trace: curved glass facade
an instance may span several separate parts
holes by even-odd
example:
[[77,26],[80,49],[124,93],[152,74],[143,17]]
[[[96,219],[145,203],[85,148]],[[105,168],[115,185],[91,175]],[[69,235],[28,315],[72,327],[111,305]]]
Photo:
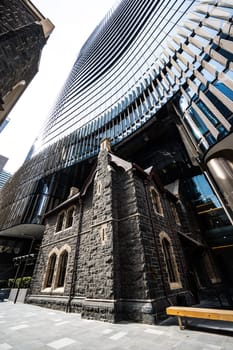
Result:
[[38,141],[36,153],[58,140],[68,135],[65,158],[68,162],[82,160],[97,154],[100,139],[107,137],[111,139],[112,144],[118,143],[155,116],[162,106],[178,94],[185,101],[186,109],[178,108],[181,119],[192,141],[203,153],[220,138],[225,136],[231,131],[233,103],[233,88],[231,64],[232,60],[231,26],[232,10],[232,1],[195,1],[191,0],[155,1],[125,1],[119,3],[114,10],[106,16],[83,46],[57,102],[52,114],[45,124]]
[[[194,151],[194,157],[200,160],[216,145],[231,134],[233,119],[233,28],[232,24],[233,0],[122,0],[106,16],[86,42],[79,54],[51,115],[45,124],[34,147],[32,158],[25,163],[11,181],[17,185],[17,193],[8,188],[4,190],[6,195],[1,208],[4,227],[25,221],[34,201],[46,203],[45,198],[50,197],[58,172],[94,156],[98,153],[101,138],[109,138],[112,145],[120,144],[136,132],[140,132],[148,122],[155,122],[164,105],[176,112],[183,135]],[[47,193],[43,195],[41,190],[46,182]]]
[[122,1],[111,15],[106,17],[87,41],[80,53],[51,116],[44,127],[39,142],[43,147],[72,132],[78,143],[85,138],[86,142],[80,155],[85,156],[97,151],[100,138],[110,137],[113,144],[119,142],[152,117],[174,94],[179,88],[179,84],[175,83],[172,72],[162,72],[168,60],[164,52],[167,40],[171,40],[176,30],[177,25],[184,19],[184,15],[191,9],[195,1],[167,1],[147,1]]

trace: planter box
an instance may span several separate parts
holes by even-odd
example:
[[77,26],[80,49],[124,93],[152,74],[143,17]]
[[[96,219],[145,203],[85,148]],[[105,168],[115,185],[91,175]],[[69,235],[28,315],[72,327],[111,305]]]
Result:
[[[19,291],[17,298],[17,300],[15,301],[23,303],[25,302],[25,300],[27,293],[28,289],[26,288],[20,288]],[[17,288],[12,288],[10,292],[10,294],[8,300],[10,301],[14,301],[18,290]]]

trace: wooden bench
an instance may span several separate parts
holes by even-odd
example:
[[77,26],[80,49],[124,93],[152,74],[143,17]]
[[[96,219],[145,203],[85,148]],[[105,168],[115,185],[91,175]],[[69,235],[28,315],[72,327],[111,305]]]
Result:
[[[233,310],[214,309],[202,308],[186,307],[172,306],[167,308],[166,307],[166,311],[167,315],[177,316],[180,329],[184,329],[185,327],[182,322],[182,318],[188,318],[186,317],[194,318],[207,319],[211,320],[228,321],[233,322]],[[185,324],[186,326],[187,322],[185,319]]]

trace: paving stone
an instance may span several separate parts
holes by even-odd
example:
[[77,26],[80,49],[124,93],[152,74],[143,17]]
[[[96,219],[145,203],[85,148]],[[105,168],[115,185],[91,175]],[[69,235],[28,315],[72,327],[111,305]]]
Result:
[[[232,326],[232,333],[228,335],[224,335],[216,333],[208,333],[203,331],[187,329],[181,331],[178,326],[173,324],[158,326],[150,326],[142,324],[125,322],[112,324],[106,322],[94,321],[86,321],[80,318],[80,314],[72,314],[54,310],[53,315],[48,315],[47,309],[32,305],[7,302],[1,303],[1,310],[5,312],[5,317],[0,329],[0,350],[8,350],[12,349],[17,350],[78,350],[143,350],[151,349],[158,350],[233,350],[233,323]],[[29,314],[31,318],[27,317],[28,324],[22,322]],[[54,318],[59,321],[60,326],[56,326]]]

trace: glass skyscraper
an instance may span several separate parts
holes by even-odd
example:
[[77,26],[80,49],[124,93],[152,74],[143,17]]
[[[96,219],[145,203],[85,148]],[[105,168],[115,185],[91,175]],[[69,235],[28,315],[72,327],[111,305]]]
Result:
[[[0,224],[3,232],[17,234],[17,229],[22,225],[40,224],[44,213],[59,204],[68,196],[70,187],[81,185],[99,150],[100,140],[109,138],[114,151],[124,157],[138,162],[145,167],[152,163],[157,166],[166,187],[178,179],[185,180],[185,187],[198,210],[198,214],[205,215],[205,211],[215,213],[217,222],[224,216],[223,225],[228,226],[233,219],[233,139],[232,134],[233,114],[233,40],[233,0],[209,0],[123,0],[117,2],[115,6],[95,29],[82,48],[50,116],[44,125],[31,152],[31,158],[26,161],[11,180],[10,186],[6,186],[2,191]],[[207,178],[217,198],[211,193],[211,201],[198,192]],[[171,143],[175,133],[179,139],[179,147]],[[197,182],[195,176],[203,176],[202,181]],[[206,205],[203,211],[197,206]],[[37,230],[34,225],[30,232]],[[164,146],[159,146],[161,139]]]

